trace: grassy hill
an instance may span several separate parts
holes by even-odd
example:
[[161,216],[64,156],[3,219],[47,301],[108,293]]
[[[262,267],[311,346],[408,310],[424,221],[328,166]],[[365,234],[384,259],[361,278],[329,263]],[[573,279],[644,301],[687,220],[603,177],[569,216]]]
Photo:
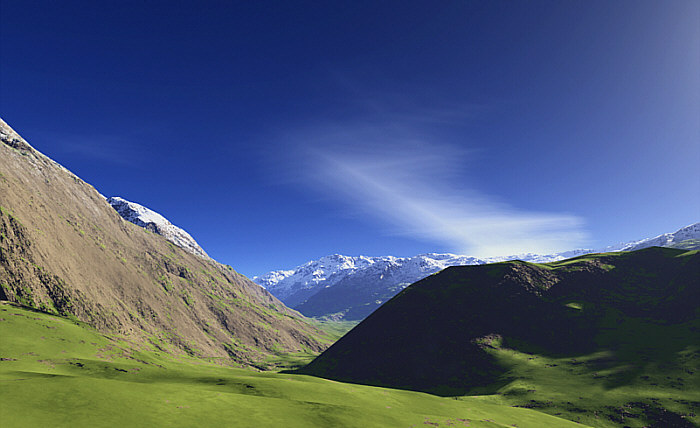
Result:
[[478,266],[452,267],[412,285],[376,311],[300,372],[335,380],[424,391],[447,396],[489,395],[493,402],[531,408],[595,426],[692,426],[699,423],[700,385],[698,374],[700,367],[700,253],[696,252],[655,247],[634,252],[588,255],[559,262],[540,265],[517,261]]
[[582,426],[532,410],[505,406],[480,397],[456,400],[421,393],[341,383],[307,376],[219,367],[201,359],[185,356],[176,357],[147,344],[135,344],[116,337],[103,335],[83,323],[5,303],[0,305],[0,413],[3,427],[51,426],[56,427],[170,426],[305,427],[399,427],[422,426],[517,427]]
[[106,333],[118,334],[140,343],[147,343],[169,352],[201,357],[216,357],[227,363],[247,366],[264,367],[270,356],[295,352],[318,353],[329,345],[333,339],[295,311],[290,310],[265,290],[227,266],[190,254],[162,237],[123,220],[93,187],[34,149],[0,119],[0,300],[5,300],[84,321]]

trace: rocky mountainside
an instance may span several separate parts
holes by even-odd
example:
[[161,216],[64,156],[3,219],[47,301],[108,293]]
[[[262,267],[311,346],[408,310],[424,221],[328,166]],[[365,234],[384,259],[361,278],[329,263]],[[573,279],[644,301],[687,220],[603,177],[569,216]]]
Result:
[[269,293],[232,269],[183,249],[162,237],[124,220],[93,187],[33,148],[4,122],[0,120],[0,299],[84,321],[102,331],[121,335],[133,343],[170,352],[217,358],[242,364],[261,366],[269,356],[280,352],[319,351],[327,346],[328,338],[297,313],[289,309]]
[[476,266],[451,267],[413,284],[383,305],[300,372],[340,381],[425,391],[443,395],[483,395],[497,393],[508,403],[560,415],[601,427],[608,420],[627,426],[694,426],[684,417],[696,417],[698,408],[697,371],[700,366],[698,303],[700,299],[700,252],[654,247],[635,251],[588,255],[544,265],[515,261]]
[[331,255],[305,264],[294,269],[273,271],[252,279],[288,305],[308,316],[318,317],[325,316],[340,319],[361,320],[408,285],[451,266],[479,265],[510,260],[519,260],[537,263],[552,262],[590,253],[628,251],[657,246],[695,248],[700,237],[700,222],[671,233],[628,243],[623,243],[597,250],[581,249],[548,255],[528,254],[501,257],[479,258],[450,254],[440,254],[432,253],[403,258],[388,256],[378,257]]
[[120,197],[111,197],[106,200],[125,220],[165,237],[169,241],[191,253],[201,257],[210,258],[197,242],[184,230],[174,225],[164,217],[158,213],[136,203],[128,201]]

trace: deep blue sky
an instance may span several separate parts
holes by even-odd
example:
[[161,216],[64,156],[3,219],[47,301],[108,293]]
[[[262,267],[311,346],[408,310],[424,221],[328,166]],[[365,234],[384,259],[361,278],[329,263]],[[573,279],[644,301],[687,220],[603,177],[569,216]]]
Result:
[[601,246],[673,231],[700,218],[700,1],[502,1],[194,2],[44,2],[0,0],[0,115],[38,149],[67,167],[108,196],[118,195],[151,207],[191,233],[213,257],[251,276],[272,269],[292,267],[330,253],[405,256],[437,250],[478,255]]

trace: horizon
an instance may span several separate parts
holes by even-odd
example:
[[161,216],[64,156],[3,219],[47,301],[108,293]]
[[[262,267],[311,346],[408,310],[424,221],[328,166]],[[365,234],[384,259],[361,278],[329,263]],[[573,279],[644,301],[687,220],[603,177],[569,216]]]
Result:
[[180,4],[165,11],[155,3],[131,8],[66,2],[60,5],[3,1],[0,9],[0,116],[31,145],[95,187],[105,197],[119,196],[153,210],[193,236],[211,257],[250,277],[293,267],[330,254],[408,257],[431,252],[479,257],[555,252],[608,246],[670,233],[698,221],[700,185],[700,55],[689,54],[700,50],[700,2],[615,2],[453,3],[437,6],[415,1],[397,10],[390,4],[316,5]]

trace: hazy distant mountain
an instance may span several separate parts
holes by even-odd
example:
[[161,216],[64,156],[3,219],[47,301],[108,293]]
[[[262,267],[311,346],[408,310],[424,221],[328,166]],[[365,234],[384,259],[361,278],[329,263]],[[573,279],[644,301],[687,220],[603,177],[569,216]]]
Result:
[[178,245],[125,221],[93,187],[34,149],[4,122],[0,119],[0,298],[50,313],[71,317],[86,322],[102,331],[122,335],[135,344],[175,353],[230,359],[244,365],[263,365],[269,356],[281,352],[325,349],[328,341],[322,333],[268,292],[232,269],[210,260],[190,237],[157,214],[141,210],[138,205],[125,203],[132,212],[131,221],[141,221],[153,229],[170,233],[169,239],[182,239]]
[[680,246],[687,249],[697,248],[698,244],[691,241],[700,239],[700,222],[681,229],[674,233],[668,233],[652,238],[611,246],[601,249],[581,249],[548,255],[528,254],[501,257],[479,258],[450,254],[432,253],[403,258],[388,256],[378,257],[331,255],[309,262],[294,269],[273,271],[260,276],[253,277],[253,281],[264,287],[286,304],[309,316],[328,316],[340,319],[357,320],[363,319],[378,307],[408,285],[451,266],[478,265],[516,259],[536,263],[544,263],[561,260],[585,254],[600,252],[628,251],[655,246]]
[[111,197],[106,200],[124,219],[153,232],[163,236],[170,241],[191,253],[206,258],[210,258],[195,240],[184,230],[174,225],[160,214],[136,203],[128,201],[120,197]]

